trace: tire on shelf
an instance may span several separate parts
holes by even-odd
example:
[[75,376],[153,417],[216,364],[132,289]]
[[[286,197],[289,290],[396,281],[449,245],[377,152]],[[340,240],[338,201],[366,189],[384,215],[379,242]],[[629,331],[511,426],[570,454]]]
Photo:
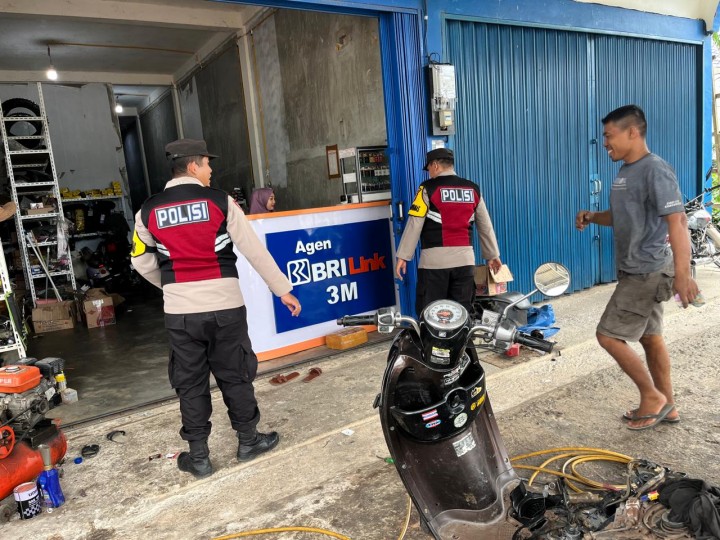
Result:
[[[25,133],[21,134],[31,136],[42,135],[43,127],[42,121],[38,120],[23,120],[23,117],[40,117],[40,106],[31,100],[23,98],[12,98],[2,102],[2,108],[3,116],[7,118],[16,118],[19,120],[6,122],[6,129],[9,136],[18,135],[12,131],[14,127],[20,124],[25,124],[30,126],[34,129],[34,133]],[[28,139],[18,143],[29,149],[35,149],[43,142],[42,139]]]

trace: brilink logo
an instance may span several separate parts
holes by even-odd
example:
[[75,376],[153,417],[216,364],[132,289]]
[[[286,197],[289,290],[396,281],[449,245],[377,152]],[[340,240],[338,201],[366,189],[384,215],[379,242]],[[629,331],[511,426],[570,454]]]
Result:
[[311,269],[309,259],[302,259],[300,260],[295,260],[287,262],[287,276],[292,286],[308,283],[311,281]]

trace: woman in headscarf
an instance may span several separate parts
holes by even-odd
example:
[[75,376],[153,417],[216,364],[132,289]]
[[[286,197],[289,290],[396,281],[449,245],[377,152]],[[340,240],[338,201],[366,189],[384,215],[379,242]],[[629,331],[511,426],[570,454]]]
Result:
[[252,193],[249,214],[257,214],[273,212],[275,207],[275,196],[273,190],[269,187],[255,189]]

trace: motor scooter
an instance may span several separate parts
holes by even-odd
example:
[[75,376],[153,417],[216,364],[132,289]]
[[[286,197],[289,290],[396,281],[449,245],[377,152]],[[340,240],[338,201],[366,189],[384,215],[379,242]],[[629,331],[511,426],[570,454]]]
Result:
[[[496,303],[503,308],[495,312],[487,302],[477,320],[458,302],[446,300],[433,301],[423,311],[419,320],[403,315],[392,308],[384,308],[373,314],[343,317],[336,322],[344,326],[375,324],[381,333],[391,333],[397,328],[402,328],[391,345],[381,389],[374,404],[379,410],[385,439],[398,472],[419,514],[422,527],[438,539],[469,540],[510,539],[523,524],[508,514],[516,499],[521,505],[525,497],[514,490],[524,487],[513,469],[499,432],[488,396],[484,371],[478,359],[477,348],[503,353],[515,342],[540,351],[551,352],[554,343],[518,332],[518,323],[509,316],[513,309],[538,292],[550,297],[564,294],[570,283],[569,271],[559,263],[545,263],[536,270],[534,277],[536,289],[511,301]],[[516,503],[514,515],[523,514]]]
[[704,200],[707,194],[719,189],[720,185],[715,186],[704,190],[696,197],[685,202],[684,209],[686,214],[688,227],[690,235],[692,276],[695,277],[697,266],[711,262],[720,267],[720,231],[712,219],[712,215],[707,209],[707,205]]

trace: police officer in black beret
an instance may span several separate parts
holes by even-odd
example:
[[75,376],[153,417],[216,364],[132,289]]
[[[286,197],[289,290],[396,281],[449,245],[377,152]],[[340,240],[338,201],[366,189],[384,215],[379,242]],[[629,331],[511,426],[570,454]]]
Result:
[[296,317],[301,311],[300,303],[291,292],[292,286],[258,238],[238,204],[224,191],[210,187],[212,170],[209,161],[218,156],[208,153],[205,140],[180,139],[166,145],[166,154],[172,165],[173,179],[166,184],[164,191],[149,198],[136,216],[132,255],[132,264],[143,277],[163,290],[165,322],[170,344],[169,379],[179,398],[182,420],[181,437],[189,443],[189,452],[182,452],[177,461],[179,469],[200,477],[208,476],[214,472],[209,457],[208,439],[211,431],[210,417],[212,410],[209,378],[212,373],[222,394],[231,424],[239,439],[237,460],[246,461],[274,448],[280,442],[277,432],[259,433],[257,427],[260,417],[253,386],[258,364],[248,334],[247,313],[240,287],[234,245],[264,280],[269,288]]
[[493,272],[498,272],[502,266],[499,248],[492,223],[479,187],[476,183],[458,176],[454,168],[455,160],[453,150],[446,148],[437,148],[427,152],[424,170],[428,171],[430,178],[421,184],[409,210],[407,223],[397,250],[396,275],[402,281],[406,273],[407,263],[414,257],[417,241],[421,241],[421,252],[418,267],[416,298],[416,310],[419,316],[425,307],[433,301],[443,299],[455,300],[471,311],[475,290],[474,276],[475,256],[472,241],[473,224],[478,233],[483,256]]

